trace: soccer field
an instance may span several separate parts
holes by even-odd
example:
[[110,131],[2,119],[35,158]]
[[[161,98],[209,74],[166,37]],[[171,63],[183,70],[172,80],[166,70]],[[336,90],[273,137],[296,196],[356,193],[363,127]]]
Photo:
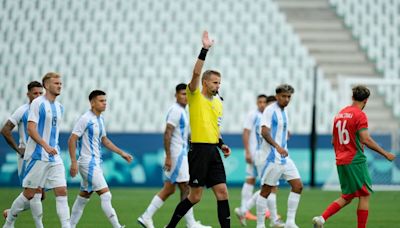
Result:
[[[112,198],[113,205],[118,214],[120,222],[128,227],[140,227],[136,221],[137,217],[143,212],[154,195],[160,189],[154,188],[112,188],[113,200]],[[368,222],[368,227],[374,228],[383,227],[400,227],[400,192],[377,192],[372,195]],[[306,189],[302,196],[299,207],[296,220],[299,227],[312,227],[311,222],[312,217],[321,213],[330,202],[339,196],[337,192],[326,192],[319,190],[312,190]],[[110,226],[101,209],[98,195],[93,195],[85,210],[78,227],[89,228],[93,227],[98,228]],[[219,227],[214,197],[211,191],[207,190],[203,196],[202,200],[195,208],[195,217],[203,223],[215,227]],[[356,201],[329,220],[326,227],[351,228],[356,227]],[[47,199],[43,202],[44,216],[43,220],[45,227],[60,227],[55,207],[54,194],[51,192],[47,192]],[[154,216],[155,227],[163,227],[168,221],[178,201],[178,194],[174,194]],[[0,188],[0,209],[9,208],[13,200],[19,193],[21,189],[15,188]],[[239,205],[240,199],[240,188],[229,188],[232,220],[232,227],[241,227],[232,210]],[[287,197],[289,192],[288,189],[281,189],[278,194],[278,211],[285,219]],[[30,212],[22,212],[16,223],[16,227],[34,227]],[[69,204],[71,208],[78,190],[76,187],[69,189]],[[255,227],[256,223],[252,221],[248,221],[248,227]],[[185,222],[181,221],[178,227],[185,227]]]

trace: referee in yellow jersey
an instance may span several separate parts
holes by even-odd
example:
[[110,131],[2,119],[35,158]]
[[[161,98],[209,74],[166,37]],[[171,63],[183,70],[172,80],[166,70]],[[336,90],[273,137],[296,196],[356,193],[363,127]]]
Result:
[[221,76],[219,72],[211,70],[205,71],[201,77],[202,89],[199,88],[201,72],[208,49],[212,46],[214,41],[209,39],[207,31],[204,31],[202,38],[203,47],[199,55],[194,68],[192,78],[186,89],[189,108],[191,133],[191,147],[188,155],[190,179],[189,184],[190,188],[190,192],[187,198],[180,202],[177,206],[167,228],[177,227],[176,226],[180,220],[192,206],[200,201],[204,186],[208,188],[212,188],[217,200],[218,216],[220,227],[225,228],[230,227],[230,213],[225,171],[221,157],[218,148],[220,148],[226,158],[230,155],[230,148],[224,144],[220,135],[220,125],[222,117],[222,103],[220,99],[216,97],[221,81]]

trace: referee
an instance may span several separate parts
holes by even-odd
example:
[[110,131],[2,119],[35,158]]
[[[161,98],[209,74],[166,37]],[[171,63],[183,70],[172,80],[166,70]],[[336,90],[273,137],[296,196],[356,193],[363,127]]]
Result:
[[201,77],[202,89],[199,88],[201,71],[209,48],[212,46],[214,41],[209,39],[207,30],[202,35],[203,48],[201,50],[194,68],[192,78],[186,89],[189,107],[191,134],[191,147],[188,155],[190,180],[189,179],[190,192],[187,198],[181,201],[177,206],[167,228],[177,227],[176,226],[180,220],[192,206],[200,201],[204,186],[208,188],[212,188],[217,200],[218,216],[220,227],[225,228],[230,227],[230,212],[228,200],[228,191],[227,191],[225,170],[223,164],[218,148],[221,149],[225,157],[230,156],[230,149],[222,140],[220,134],[220,125],[222,117],[222,103],[220,99],[215,97],[218,93],[221,81],[221,76],[219,72],[211,70],[205,71]]

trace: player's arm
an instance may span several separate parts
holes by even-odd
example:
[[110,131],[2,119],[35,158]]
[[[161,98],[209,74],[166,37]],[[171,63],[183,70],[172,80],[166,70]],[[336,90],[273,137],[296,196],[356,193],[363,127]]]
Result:
[[225,158],[229,157],[231,153],[231,150],[228,145],[226,145],[222,138],[221,134],[219,134],[219,139],[218,146],[222,151],[224,155]]
[[107,136],[103,136],[105,137],[102,137],[102,144],[108,149],[118,154],[123,158],[129,163],[133,160],[133,157],[129,154],[121,150],[120,148],[113,144],[113,143]]
[[166,128],[164,134],[164,147],[166,155],[165,161],[164,164],[164,168],[166,171],[170,171],[172,165],[171,158],[171,153],[170,149],[171,143],[172,134],[175,128],[172,124],[167,123]]
[[267,126],[263,125],[261,131],[261,133],[264,139],[282,155],[286,157],[288,154],[288,152],[277,143],[275,141],[272,137],[270,132],[271,130]]
[[199,87],[200,83],[200,78],[202,69],[204,64],[205,58],[209,48],[213,45],[214,41],[209,39],[207,31],[204,31],[202,37],[203,48],[202,49],[195,64],[193,71],[192,78],[188,86],[190,91],[193,92]]
[[46,141],[41,138],[37,130],[37,123],[32,121],[28,121],[27,127],[27,131],[30,138],[31,137],[35,142],[43,147],[47,153],[54,155],[57,154],[57,150],[46,143]]
[[19,149],[17,144],[14,139],[12,135],[12,131],[15,126],[10,120],[6,120],[8,121],[6,122],[1,130],[1,133],[9,146],[18,153],[22,156],[23,156],[23,151]]
[[245,158],[247,163],[251,164],[252,162],[251,154],[249,146],[250,130],[246,128],[244,128],[242,136],[245,152]]
[[71,135],[68,141],[68,145],[69,153],[71,161],[70,173],[71,177],[72,177],[76,176],[78,172],[78,168],[76,156],[76,148],[77,142],[79,138],[76,134],[71,134]]
[[396,158],[396,155],[386,151],[375,142],[370,135],[367,129],[366,129],[359,131],[360,139],[361,143],[365,144],[366,146],[372,150],[373,150],[385,157],[387,160],[392,161]]

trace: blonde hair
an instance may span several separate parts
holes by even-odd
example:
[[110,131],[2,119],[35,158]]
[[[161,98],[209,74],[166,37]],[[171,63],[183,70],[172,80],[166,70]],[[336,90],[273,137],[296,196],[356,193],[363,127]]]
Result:
[[42,84],[46,90],[46,83],[49,79],[54,78],[59,78],[62,76],[58,73],[54,72],[50,72],[46,73],[42,79]]

